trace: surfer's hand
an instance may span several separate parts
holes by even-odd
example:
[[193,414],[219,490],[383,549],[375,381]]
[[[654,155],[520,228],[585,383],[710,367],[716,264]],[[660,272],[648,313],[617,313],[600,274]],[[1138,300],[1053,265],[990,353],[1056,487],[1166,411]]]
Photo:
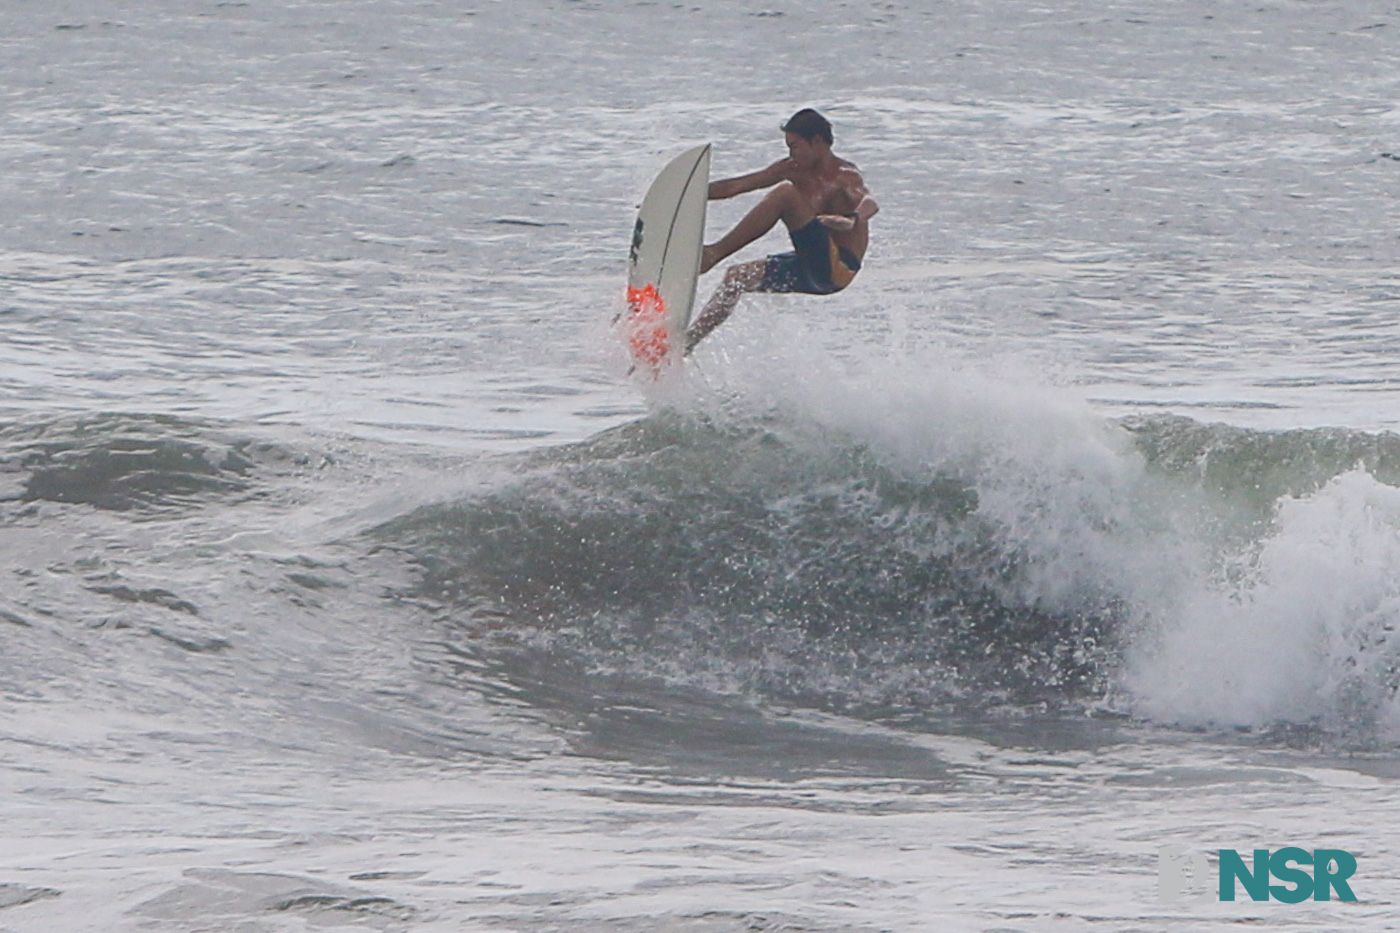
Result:
[[853,230],[856,225],[856,221],[852,217],[836,214],[825,214],[818,215],[817,219],[827,228],[835,231],[843,232]]

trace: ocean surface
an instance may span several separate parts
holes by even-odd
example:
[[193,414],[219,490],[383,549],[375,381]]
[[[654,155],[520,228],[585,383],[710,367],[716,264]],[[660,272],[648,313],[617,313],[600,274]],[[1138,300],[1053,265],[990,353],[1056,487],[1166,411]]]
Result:
[[[0,932],[393,931],[653,932],[1396,930],[1400,911],[1400,7],[1361,0],[937,2],[534,0],[5,0],[0,5]],[[840,296],[752,296],[683,368],[654,383],[629,377],[616,333],[632,218],[652,174],[683,148],[712,140],[717,178],[753,170],[784,155],[779,122],[805,105],[825,111],[881,206],[864,272]],[[1162,851],[1207,854],[1291,846],[1354,854],[1353,902],[1178,899],[1161,881]],[[755,202],[750,195],[710,206],[711,240]],[[737,258],[786,249],[779,230]]]

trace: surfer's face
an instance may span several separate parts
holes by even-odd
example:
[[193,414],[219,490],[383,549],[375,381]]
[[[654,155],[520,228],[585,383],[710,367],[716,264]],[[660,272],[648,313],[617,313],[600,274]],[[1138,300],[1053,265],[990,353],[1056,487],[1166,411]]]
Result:
[[785,139],[791,159],[800,166],[806,167],[813,165],[818,161],[819,153],[817,149],[817,138],[808,140],[792,132],[785,132]]

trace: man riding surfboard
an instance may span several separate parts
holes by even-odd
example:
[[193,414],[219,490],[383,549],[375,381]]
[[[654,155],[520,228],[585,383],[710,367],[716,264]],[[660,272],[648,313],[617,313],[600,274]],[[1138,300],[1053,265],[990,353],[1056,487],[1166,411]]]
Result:
[[701,274],[732,254],[768,232],[781,218],[787,228],[795,250],[732,266],[686,334],[686,353],[730,315],[742,295],[748,292],[796,292],[826,296],[845,288],[859,270],[868,244],[870,219],[879,211],[855,165],[834,155],[831,123],[811,108],[798,111],[783,126],[789,156],[757,172],[709,183],[708,199],[725,199],[764,188],[772,189],[724,238],[703,248]]

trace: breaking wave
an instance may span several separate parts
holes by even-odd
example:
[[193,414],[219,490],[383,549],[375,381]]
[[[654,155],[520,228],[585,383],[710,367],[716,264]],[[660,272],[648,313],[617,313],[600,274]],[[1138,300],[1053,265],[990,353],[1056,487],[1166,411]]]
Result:
[[512,644],[600,672],[620,672],[827,708],[895,714],[951,708],[1104,711],[1178,724],[1268,726],[1282,721],[1377,735],[1395,729],[1396,650],[1389,636],[1399,615],[1400,438],[1339,430],[1263,432],[1169,416],[1107,422],[1071,398],[963,374],[889,373],[856,381],[776,372],[749,386],[702,389],[585,442],[512,461],[506,478],[458,501],[421,508],[378,531],[408,545],[421,569],[421,593],[445,602],[477,643]]

